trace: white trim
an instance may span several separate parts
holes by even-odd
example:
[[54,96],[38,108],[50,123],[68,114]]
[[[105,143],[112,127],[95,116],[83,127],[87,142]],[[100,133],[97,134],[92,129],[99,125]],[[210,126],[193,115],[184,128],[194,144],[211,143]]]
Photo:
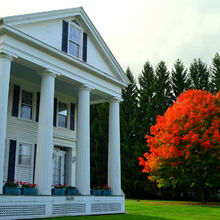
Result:
[[[72,62],[74,59],[77,60],[76,58],[63,52],[59,52],[68,59],[69,63],[66,63],[67,67],[61,65],[62,60],[54,59],[52,60],[59,61],[57,65],[55,64],[56,62],[51,63],[46,59],[42,59],[40,55],[36,56],[32,53],[27,52],[20,48],[16,48],[5,43],[3,44],[9,47],[22,58],[26,60],[30,60],[36,64],[45,68],[49,68],[54,70],[53,71],[57,74],[61,74],[69,79],[76,81],[82,84],[86,84],[88,83],[94,85],[94,89],[95,88],[99,91],[105,94],[113,96],[118,96],[122,95],[119,92],[112,88],[103,84],[103,83],[99,84],[98,80],[94,81],[92,81],[83,75],[82,72],[87,71],[87,73],[94,73],[95,78],[98,74],[97,73],[98,70],[95,72],[95,68],[91,67],[92,69],[88,71],[88,69],[84,69],[84,67],[89,66],[78,59],[78,62],[81,62],[84,66],[81,70],[77,65]],[[102,76],[104,77],[100,77],[102,81],[106,81],[109,83],[111,83],[112,78],[114,82],[117,81],[111,77],[107,76],[108,78],[106,79],[103,72]],[[116,82],[112,84],[115,86],[118,86]],[[120,82],[119,88],[123,87],[121,83]],[[42,52],[40,51],[36,51],[40,54],[42,54]],[[0,31],[1,33],[1,28]],[[50,58],[52,57],[47,57]],[[69,67],[71,66],[72,68]]]
[[[22,142],[18,142],[17,148],[18,147],[16,151],[17,161],[16,166],[20,167],[29,168],[33,168],[33,164],[34,154],[33,156],[34,152],[33,147],[34,145],[29,143],[25,143],[24,141]],[[31,148],[31,164],[29,165],[19,164],[19,155],[20,155],[19,151],[20,145],[30,146]]]
[[[13,90],[14,93],[14,85],[16,85],[20,86],[19,103],[18,116],[17,118],[21,120],[27,121],[36,122],[36,97],[37,91],[31,87],[26,86],[22,84],[17,84],[16,82],[12,84]],[[25,118],[21,117],[21,113],[22,97],[22,92],[23,90],[29,92],[33,94],[32,103],[32,118],[30,119]],[[12,103],[13,105],[13,101],[12,99]]]
[[[77,25],[73,22],[70,20],[66,20],[67,23],[68,21],[68,38],[67,49],[67,53],[73,57],[78,59],[81,60],[82,60],[82,56],[83,42],[83,31],[81,27]],[[73,55],[70,52],[69,54],[69,49],[70,33],[70,28],[71,26],[79,31],[80,31],[80,37],[79,52],[79,57],[77,57]]]
[[[45,16],[44,20],[48,20],[62,18],[68,18],[68,12],[72,11],[71,16],[72,17],[79,15],[79,18],[81,18],[83,23],[91,34],[91,36],[94,40],[95,42],[104,53],[104,55],[106,59],[113,68],[115,73],[121,78],[120,82],[124,84],[124,86],[123,87],[129,84],[129,81],[127,77],[120,66],[108,47],[102,38],[82,7],[79,8],[62,10],[58,11],[43,12],[39,13],[35,13],[36,17],[42,15],[40,16]],[[38,21],[30,20],[31,16],[34,16],[34,14],[29,14],[25,15],[17,16],[17,20],[20,18],[25,24],[25,18],[27,22],[28,23],[36,22]],[[2,21],[5,24],[9,24],[13,26],[13,22],[9,23],[10,19],[12,20],[10,21],[16,20],[16,16],[12,16],[11,18],[7,17],[3,18]],[[63,14],[63,16],[56,16],[56,14],[60,14],[59,13]]]
[[[0,196],[0,213],[3,213],[3,216],[0,216],[0,220],[11,219],[24,219],[39,218],[59,216],[74,216],[95,215],[108,214],[125,213],[125,196],[25,196],[19,195],[21,196]],[[56,206],[61,206],[61,210],[60,207],[55,214],[52,210],[56,210]],[[65,206],[72,208],[72,211],[68,209],[66,212]],[[93,209],[94,205],[99,207],[97,209]],[[116,204],[111,210],[112,204]],[[6,205],[8,209],[5,208]],[[77,212],[78,208],[80,210]]]
[[[15,164],[15,168],[14,179],[17,180],[24,182],[23,181],[25,180],[18,179],[18,169],[21,168],[31,169],[30,183],[32,183],[33,179],[33,174],[34,158],[34,143],[29,143],[20,139],[17,139],[16,142],[16,153]],[[19,144],[25,144],[30,145],[32,149],[31,166],[20,165],[18,164],[19,148]],[[9,144],[10,146],[10,141]]]

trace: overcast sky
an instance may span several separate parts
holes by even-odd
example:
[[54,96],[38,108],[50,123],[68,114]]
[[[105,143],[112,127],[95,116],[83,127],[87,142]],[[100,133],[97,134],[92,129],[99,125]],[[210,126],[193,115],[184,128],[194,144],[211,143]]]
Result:
[[21,14],[82,6],[94,24],[109,47],[124,70],[129,66],[136,77],[142,70],[144,63],[148,60],[155,66],[159,61],[164,60],[167,64],[170,69],[176,59],[180,58],[187,67],[194,59],[199,57],[209,65],[216,52],[220,52],[220,0],[126,0],[64,0],[60,1],[42,0],[33,1],[29,0],[8,0],[2,2],[0,8],[0,17]]

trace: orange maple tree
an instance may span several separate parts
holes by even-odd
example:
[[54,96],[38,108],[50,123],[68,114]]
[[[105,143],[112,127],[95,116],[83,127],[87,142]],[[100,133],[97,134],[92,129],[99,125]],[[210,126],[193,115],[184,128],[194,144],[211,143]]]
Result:
[[205,192],[208,187],[219,187],[220,169],[220,98],[220,90],[216,95],[200,90],[189,90],[180,95],[170,108],[169,107],[163,116],[157,116],[157,123],[150,128],[150,135],[146,135],[148,150],[144,155],[144,157],[139,157],[139,165],[144,167],[141,172],[148,173],[148,177],[151,181],[156,182],[158,187],[165,187],[188,186],[200,191],[201,200],[205,200]]

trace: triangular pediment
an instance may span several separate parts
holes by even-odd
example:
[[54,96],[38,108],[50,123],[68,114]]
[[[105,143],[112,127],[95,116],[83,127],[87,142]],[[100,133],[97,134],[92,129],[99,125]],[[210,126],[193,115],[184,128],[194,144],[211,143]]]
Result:
[[53,47],[61,51],[62,33],[62,22],[63,20],[71,22],[75,25],[80,27],[80,30],[87,33],[88,38],[87,45],[87,64],[100,70],[105,74],[127,85],[129,82],[122,69],[108,47],[87,15],[82,7],[77,8],[67,9],[44,12],[13,16],[3,18],[4,23],[28,35]]

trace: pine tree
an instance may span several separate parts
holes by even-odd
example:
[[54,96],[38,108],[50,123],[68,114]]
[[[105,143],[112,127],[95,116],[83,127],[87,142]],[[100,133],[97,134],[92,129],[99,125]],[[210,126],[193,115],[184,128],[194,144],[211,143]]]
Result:
[[211,74],[211,85],[212,93],[216,94],[220,89],[220,56],[217,52],[216,54],[212,61]]
[[127,87],[122,89],[122,98],[123,100],[120,105],[120,116],[121,128],[120,126],[121,134],[121,168],[122,188],[127,196],[132,197],[134,196],[134,183],[138,178],[136,170],[138,169],[138,163],[136,155],[137,149],[136,150],[137,136],[137,94],[138,96],[136,82],[132,73],[128,67],[125,73],[130,81],[130,83]]
[[91,184],[94,185],[106,185],[107,183],[107,176],[108,170],[107,166],[108,156],[108,125],[109,105],[108,103],[105,103],[101,104],[91,105],[91,115],[90,119],[91,129],[90,148],[91,170]]
[[196,89],[210,91],[210,87],[209,78],[210,75],[206,64],[202,62],[203,61],[199,58],[200,59],[194,59],[193,63],[190,65],[189,72],[190,79],[191,83],[191,87],[192,89]]
[[[146,178],[141,172],[137,172],[138,168],[140,171],[139,163],[137,159],[145,150],[145,140],[143,144],[144,137],[147,131],[145,127],[143,133],[140,132],[140,126],[139,126],[141,122],[139,114],[140,112],[138,108],[138,92],[136,82],[132,73],[128,67],[126,74],[131,83],[127,87],[122,90],[122,95],[123,101],[120,106],[121,106],[121,142],[121,168],[122,188],[128,198],[140,198],[148,195],[154,192],[157,188],[149,181],[146,182]],[[140,134],[141,133],[142,137],[140,142]],[[149,81],[152,82],[152,79]]]
[[187,70],[184,66],[182,62],[178,59],[177,59],[174,65],[174,67],[171,72],[171,76],[172,88],[174,95],[174,102],[178,96],[182,93],[184,92],[189,88],[190,84],[189,79],[187,77]]
[[155,111],[155,101],[154,97],[155,93],[155,78],[153,66],[151,65],[149,61],[147,61],[144,65],[142,72],[139,77],[138,80],[140,88],[139,89],[139,124],[140,126],[139,131],[140,141],[142,140],[145,144],[145,138],[144,140],[145,135],[149,132],[151,124],[155,123],[156,116]]
[[155,87],[155,103],[156,101],[155,108],[156,114],[159,115],[157,114],[163,115],[164,113],[171,104],[173,103],[174,97],[172,93],[172,89],[171,87],[172,85],[168,70],[166,65],[164,61],[160,61],[156,68]]

